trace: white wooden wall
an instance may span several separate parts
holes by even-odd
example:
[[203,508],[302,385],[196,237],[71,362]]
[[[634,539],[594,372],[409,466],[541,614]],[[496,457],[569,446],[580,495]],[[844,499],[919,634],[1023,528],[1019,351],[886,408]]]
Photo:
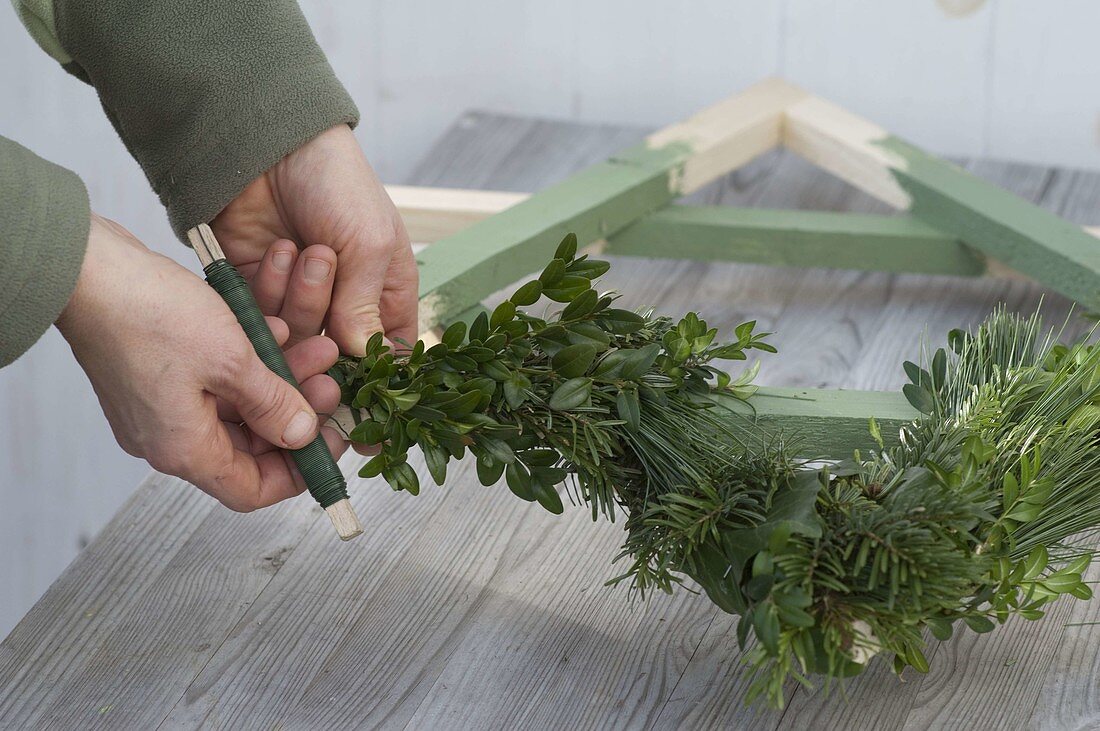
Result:
[[[1092,0],[908,0],[904,3],[875,0],[682,0],[477,0],[460,4],[427,0],[307,0],[304,7],[335,68],[362,108],[360,138],[385,180],[400,181],[427,145],[465,108],[598,121],[656,125],[670,121],[776,72],[874,119],[899,134],[940,153],[987,156],[1075,167],[1100,168],[1100,48],[1095,41],[1100,5]],[[16,364],[0,372],[0,633],[1,637],[123,501],[146,468],[117,449],[89,387],[60,338],[53,331]],[[171,238],[157,202],[100,111],[91,90],[63,73],[29,40],[5,3],[0,12],[0,132],[83,175],[97,210],[120,221],[157,249],[188,259]]]

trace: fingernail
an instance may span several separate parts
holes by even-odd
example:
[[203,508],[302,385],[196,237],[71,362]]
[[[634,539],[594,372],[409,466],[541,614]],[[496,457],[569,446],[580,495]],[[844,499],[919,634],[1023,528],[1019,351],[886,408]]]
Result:
[[306,411],[302,411],[295,415],[286,428],[283,435],[284,444],[295,446],[304,441],[312,432],[316,424],[316,417]]
[[272,266],[278,271],[285,273],[291,269],[293,262],[293,256],[289,251],[276,252],[272,257]]
[[304,277],[307,283],[318,284],[323,282],[328,276],[331,270],[331,263],[322,259],[310,258],[306,260],[304,268]]

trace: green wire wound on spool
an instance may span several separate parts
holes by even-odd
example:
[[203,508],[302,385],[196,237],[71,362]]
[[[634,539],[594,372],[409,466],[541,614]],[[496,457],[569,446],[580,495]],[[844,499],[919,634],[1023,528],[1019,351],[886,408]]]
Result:
[[[296,388],[300,388],[246,282],[234,266],[224,259],[217,259],[204,268],[206,280],[228,305],[264,364],[275,373]],[[312,442],[299,449],[291,450],[291,454],[308,487],[310,493],[322,507],[326,508],[348,497],[346,482],[322,436],[318,434]]]

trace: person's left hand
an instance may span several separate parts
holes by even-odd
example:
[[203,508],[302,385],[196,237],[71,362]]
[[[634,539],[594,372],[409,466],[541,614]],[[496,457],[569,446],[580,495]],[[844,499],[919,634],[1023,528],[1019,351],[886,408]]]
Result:
[[[256,179],[213,220],[212,227],[228,258],[251,283],[264,314],[280,316],[291,327],[290,345],[321,332],[322,328],[348,355],[363,355],[368,337],[380,329],[390,341],[417,341],[418,273],[407,234],[397,211],[364,156],[349,128],[341,124],[322,133]],[[281,239],[285,250],[297,247],[301,255],[271,261],[275,269],[301,282],[296,289],[302,296],[295,300],[272,294],[253,278],[265,256],[275,256],[279,250],[268,251]]]

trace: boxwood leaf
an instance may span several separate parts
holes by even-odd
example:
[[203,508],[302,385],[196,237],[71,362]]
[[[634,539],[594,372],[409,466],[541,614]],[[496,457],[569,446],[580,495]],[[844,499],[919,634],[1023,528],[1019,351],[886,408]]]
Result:
[[572,260],[576,256],[578,245],[578,240],[575,233],[569,232],[561,241],[554,255],[556,259],[560,259],[567,262]]
[[527,469],[520,461],[516,460],[506,467],[505,472],[506,480],[510,490],[518,497],[527,501],[533,501],[536,499],[531,478]]
[[476,468],[478,478],[482,485],[487,486],[495,485],[500,479],[505,469],[505,464],[497,461],[486,455],[478,458]]
[[509,299],[516,305],[521,306],[526,306],[534,304],[541,297],[542,291],[542,283],[538,280],[532,280],[519,288]]
[[441,342],[448,346],[448,348],[453,349],[461,346],[467,330],[467,324],[461,321],[457,321],[446,328],[441,338]]
[[516,304],[509,300],[506,300],[495,308],[489,322],[490,328],[494,330],[513,320],[516,314]]
[[555,258],[549,262],[540,275],[538,279],[541,283],[543,288],[555,286],[565,277],[566,262],[559,258]]
[[601,324],[613,333],[622,335],[634,333],[645,325],[645,320],[641,315],[627,310],[609,308],[600,313],[598,318]]
[[445,480],[447,468],[448,455],[445,449],[437,445],[423,443],[421,446],[429,472],[436,484],[442,486]]
[[553,369],[561,376],[568,379],[584,375],[588,370],[595,358],[596,351],[593,346],[584,344],[566,346],[558,351],[552,360]]
[[590,379],[582,377],[576,377],[568,380],[558,386],[552,395],[549,404],[550,408],[558,410],[569,410],[583,405],[590,397],[592,383]]

